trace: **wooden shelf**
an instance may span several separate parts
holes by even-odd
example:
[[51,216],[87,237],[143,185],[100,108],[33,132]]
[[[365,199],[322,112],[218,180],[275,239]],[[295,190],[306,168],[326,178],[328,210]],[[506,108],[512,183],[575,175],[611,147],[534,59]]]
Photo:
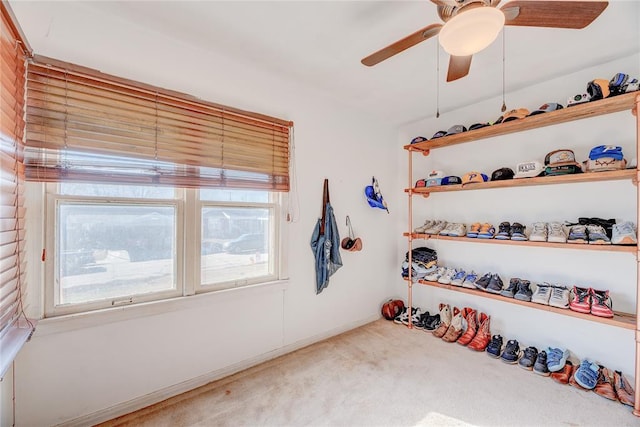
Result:
[[501,188],[546,185],[604,181],[621,180],[630,179],[636,184],[638,180],[638,171],[635,169],[627,169],[623,170],[615,171],[594,172],[564,175],[539,177],[492,181],[477,183],[438,186],[414,188],[403,190],[413,196],[413,194],[426,195],[437,192],[444,192],[474,190],[494,188]]
[[640,97],[640,91],[630,93],[574,106],[551,112],[536,115],[495,125],[469,131],[454,135],[446,136],[432,140],[414,144],[405,145],[404,149],[411,151],[424,152],[434,149],[488,138],[568,122],[632,109],[635,105],[636,97]]
[[417,280],[420,284],[478,296],[518,305],[568,316],[590,321],[609,325],[626,329],[635,330],[636,324],[636,319],[634,315],[627,313],[615,312],[613,318],[606,318],[593,315],[580,313],[567,309],[558,308],[531,302],[521,301],[514,298],[510,298],[499,295],[486,292],[480,290],[472,289],[422,280]]
[[406,232],[402,235],[406,237],[410,236],[414,239],[435,240],[441,240],[456,241],[466,243],[479,243],[505,245],[531,247],[540,247],[562,249],[572,249],[583,250],[600,251],[619,252],[635,254],[639,251],[637,245],[597,245],[583,244],[561,243],[544,242],[534,241],[521,241],[460,237],[433,235],[418,233],[410,233]]

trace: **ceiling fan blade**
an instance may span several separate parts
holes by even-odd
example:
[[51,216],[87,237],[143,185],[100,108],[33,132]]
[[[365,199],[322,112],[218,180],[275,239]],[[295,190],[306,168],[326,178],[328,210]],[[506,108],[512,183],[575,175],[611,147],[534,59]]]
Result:
[[515,0],[504,5],[501,9],[505,14],[506,18],[505,25],[579,29],[586,27],[601,14],[608,5],[608,1],[582,1],[560,0],[523,1]]
[[455,56],[451,55],[450,58],[447,76],[447,83],[461,78],[465,76],[469,73],[472,57],[472,55],[466,56]]
[[362,59],[361,64],[368,66],[373,66],[413,46],[438,34],[443,24],[432,24],[372,54]]

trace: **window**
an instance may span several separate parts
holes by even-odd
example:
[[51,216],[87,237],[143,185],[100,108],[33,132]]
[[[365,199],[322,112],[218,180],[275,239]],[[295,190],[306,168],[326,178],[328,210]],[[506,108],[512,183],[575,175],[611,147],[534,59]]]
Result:
[[[263,190],[205,189],[200,190],[161,187],[77,183],[47,184],[48,202],[47,235],[46,316],[55,316],[194,294],[249,285],[278,279],[279,240],[278,225],[280,195]],[[185,253],[196,254],[186,259]]]
[[76,65],[34,55],[27,68],[27,102],[24,159],[26,180],[44,183],[47,189],[45,315],[54,316],[249,285],[279,278],[280,252],[279,223],[282,194],[289,190],[289,143],[292,122],[206,102],[187,95],[105,74]]

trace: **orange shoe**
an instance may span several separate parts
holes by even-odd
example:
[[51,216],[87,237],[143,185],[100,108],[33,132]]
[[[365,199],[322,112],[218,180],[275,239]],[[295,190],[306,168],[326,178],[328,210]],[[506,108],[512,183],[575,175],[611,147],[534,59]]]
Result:
[[604,366],[600,365],[600,372],[594,391],[597,394],[608,399],[613,400],[618,400],[617,396],[615,392],[612,379],[610,375],[610,371]]
[[491,339],[490,322],[490,316],[489,316],[481,312],[478,331],[474,337],[468,345],[468,349],[469,348],[475,351],[484,351],[488,345]]
[[614,371],[614,388],[618,399],[621,403],[629,406],[634,407],[635,397],[635,393],[628,381],[623,375],[621,371]]
[[[467,328],[465,332],[458,338],[457,343],[464,346],[468,345],[475,336],[478,330],[478,324],[476,319],[477,311],[468,307],[467,317],[466,315]],[[481,314],[482,317],[487,315]]]

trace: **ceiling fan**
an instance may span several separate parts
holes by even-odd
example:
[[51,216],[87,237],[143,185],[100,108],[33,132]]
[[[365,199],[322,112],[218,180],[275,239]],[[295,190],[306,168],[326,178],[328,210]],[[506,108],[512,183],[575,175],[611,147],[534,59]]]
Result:
[[504,25],[580,29],[586,27],[601,14],[608,5],[608,1],[552,0],[513,0],[498,8],[500,0],[431,0],[437,7],[437,11],[444,24],[434,23],[362,59],[362,65],[373,66],[421,42],[438,35],[440,44],[450,56],[447,78],[447,83],[468,75],[473,54],[478,52],[489,46],[497,37]]

